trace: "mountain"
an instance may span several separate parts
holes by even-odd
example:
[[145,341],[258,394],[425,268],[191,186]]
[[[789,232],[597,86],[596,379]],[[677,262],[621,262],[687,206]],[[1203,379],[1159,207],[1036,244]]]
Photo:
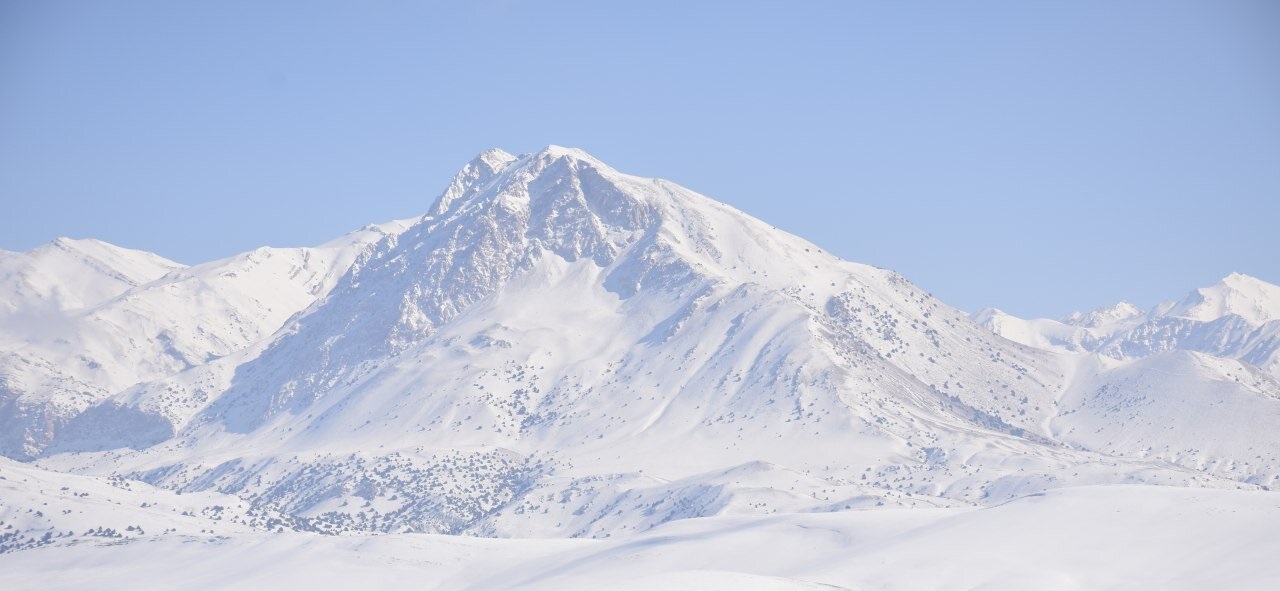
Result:
[[1062,320],[1018,318],[990,308],[971,316],[977,323],[1008,339],[1045,350],[1069,353],[1077,365],[1059,403],[1059,414],[1049,422],[1053,438],[1078,447],[1129,457],[1149,457],[1247,482],[1270,485],[1273,478],[1255,471],[1258,466],[1276,463],[1280,440],[1266,427],[1280,420],[1275,401],[1280,400],[1280,324],[1274,315],[1280,302],[1280,287],[1235,272],[1213,286],[1196,290],[1179,301],[1160,304],[1145,313],[1129,302],[1087,313],[1075,313]]
[[360,253],[371,244],[406,227],[407,221],[369,227],[315,248],[265,248],[194,267],[184,267],[151,254],[121,249],[99,241],[60,239],[26,253],[7,253],[0,261],[6,273],[0,296],[10,309],[0,332],[0,453],[23,460],[38,456],[70,420],[97,402],[140,383],[159,379],[231,354],[270,335],[290,317],[326,293]]
[[1079,327],[1093,331],[1097,334],[1112,334],[1124,328],[1133,326],[1142,321],[1146,313],[1132,303],[1122,301],[1116,305],[1097,309],[1087,313],[1076,312],[1061,321],[1065,324]]
[[[88,307],[102,302],[184,266],[151,253],[117,247],[101,241],[59,238],[49,243],[23,253],[0,251],[0,316],[6,323],[19,321],[33,316],[39,318],[42,314]],[[10,336],[11,327],[1,336]]]
[[[299,295],[280,304],[217,307],[195,327],[258,311],[234,343],[143,376],[132,374],[70,415],[35,454],[43,469],[136,479],[171,491],[234,494],[256,510],[280,512],[302,529],[334,533],[415,531],[493,536],[611,537],[690,517],[885,507],[990,505],[1057,487],[1124,482],[1235,488],[1271,485],[1280,473],[1280,459],[1249,447],[1250,438],[1270,445],[1268,422],[1280,407],[1280,390],[1272,376],[1215,358],[1170,358],[1170,367],[1199,376],[1174,398],[1150,394],[1179,384],[1161,380],[1164,363],[1122,368],[1037,341],[1028,346],[999,337],[892,271],[846,262],[754,218],[668,181],[627,176],[580,150],[552,146],[523,156],[491,149],[464,166],[420,220],[359,243],[355,254],[306,274],[283,271],[299,265],[256,265],[263,275],[245,283],[278,295],[283,284]],[[1060,323],[1078,352],[1140,320],[1131,309],[1121,307]],[[1247,412],[1258,421],[1236,424],[1232,439],[1209,445],[1203,439]],[[1128,437],[1131,423],[1145,425],[1142,437]],[[142,291],[162,290],[162,279]]]
[[[431,579],[446,588],[596,587],[625,571],[636,586],[801,588],[941,586],[930,574],[899,578],[921,556],[961,573],[968,587],[1052,587],[1092,562],[1096,554],[1056,553],[1057,541],[1155,549],[1086,581],[1103,587],[1165,571],[1191,587],[1245,581],[1213,569],[1246,569],[1273,553],[1274,487],[1280,476],[1280,389],[1275,286],[1239,275],[1147,312],[1127,303],[1058,320],[1017,318],[991,308],[969,317],[892,271],[846,261],[735,209],[668,181],[625,175],[581,150],[551,146],[531,154],[485,151],[463,167],[421,217],[362,229],[315,248],[266,248],[192,267],[93,241],[1,254],[6,321],[0,324],[0,452],[0,574],[24,586],[36,568],[60,572],[63,587],[124,581],[138,571],[114,566],[158,551],[173,559],[147,565],[143,587],[201,586],[243,566],[255,572],[221,586],[271,586],[280,572],[303,573],[321,587],[345,588],[357,581]],[[727,552],[787,540],[775,555]],[[1231,557],[1203,558],[1206,539]]]
[[1247,275],[1232,273],[1213,286],[1197,289],[1178,301],[1162,303],[1145,313],[1127,302],[1088,313],[1076,313],[1061,321],[1017,318],[995,309],[986,309],[971,316],[976,322],[1008,339],[1034,347],[1071,352],[1095,352],[1114,359],[1137,359],[1168,351],[1191,351],[1243,361],[1280,378],[1280,287]]
[[1238,273],[1232,273],[1213,286],[1197,289],[1183,299],[1170,306],[1160,306],[1160,315],[1209,322],[1231,315],[1236,316],[1253,327],[1280,320],[1280,287],[1250,276]]

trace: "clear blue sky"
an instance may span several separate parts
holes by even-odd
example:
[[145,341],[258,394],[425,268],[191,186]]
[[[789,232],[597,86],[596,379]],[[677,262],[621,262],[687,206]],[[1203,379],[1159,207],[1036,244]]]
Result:
[[60,2],[0,0],[0,248],[23,251],[60,235],[95,237],[193,264],[263,245],[315,245],[366,223],[421,214],[459,166],[488,146],[524,153],[551,143],[581,147],[626,172],[671,179],[807,238],[844,258],[894,268],[954,306],[970,310],[991,304],[1021,315],[1057,315],[1126,298],[1146,307],[1237,270],[1280,283],[1280,3],[1270,1],[928,2],[749,3],[488,1],[470,2]]

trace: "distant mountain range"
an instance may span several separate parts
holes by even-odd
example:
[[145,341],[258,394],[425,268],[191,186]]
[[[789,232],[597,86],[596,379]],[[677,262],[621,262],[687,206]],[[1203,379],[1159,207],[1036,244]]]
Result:
[[1146,312],[1127,302],[1085,313],[1075,313],[1061,320],[1017,318],[996,309],[985,309],[972,315],[975,321],[1006,338],[1030,346],[1068,352],[1095,352],[1107,357],[1120,360],[1141,358],[1168,351],[1181,350],[1240,360],[1266,371],[1274,377],[1280,374],[1280,287],[1243,274],[1232,273],[1215,285],[1195,290],[1179,301],[1163,303]]

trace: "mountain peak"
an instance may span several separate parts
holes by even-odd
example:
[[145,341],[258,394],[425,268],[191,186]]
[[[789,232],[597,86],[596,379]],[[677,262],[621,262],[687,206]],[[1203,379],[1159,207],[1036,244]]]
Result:
[[95,239],[76,239],[64,236],[59,236],[33,250],[50,249],[56,248],[65,250],[82,251],[93,248],[121,248]]
[[582,157],[581,156],[591,157],[586,152],[578,148],[561,146],[553,144],[550,144],[537,152],[539,154],[545,154],[555,156],[562,156],[569,155]]
[[573,159],[590,161],[594,163],[602,163],[599,159],[593,156],[584,150],[574,147],[567,147],[551,144],[532,154],[535,157],[542,157],[555,159],[565,157]]
[[34,248],[25,254],[43,262],[49,257],[63,257],[70,256],[77,259],[92,261],[110,266],[114,265],[113,261],[142,260],[152,265],[174,269],[185,266],[148,251],[127,248],[93,238],[76,239],[62,236]]
[[991,307],[986,307],[970,314],[969,317],[974,322],[989,328],[993,326],[1001,318],[1009,317],[1010,315],[999,308]]
[[1217,285],[1229,287],[1238,290],[1274,289],[1276,286],[1253,276],[1237,272],[1232,272],[1219,281]]
[[627,176],[622,174],[583,150],[555,145],[549,145],[541,150],[516,156],[496,148],[481,153],[460,170],[427,214],[426,220],[441,220],[467,209],[468,205],[495,198],[510,204],[538,195],[558,194],[560,191],[548,190],[554,186],[570,186],[599,185],[601,180],[608,184]]
[[517,159],[517,157],[499,148],[492,148],[482,152],[470,161],[469,166],[478,166],[482,165],[494,170],[500,170],[513,161]]
[[1197,289],[1168,308],[1167,315],[1208,322],[1229,315],[1235,315],[1256,326],[1275,320],[1280,320],[1280,286],[1275,285],[1245,274],[1233,272],[1214,285]]
[[427,218],[438,217],[451,209],[454,203],[473,195],[481,190],[499,176],[499,174],[518,158],[496,147],[480,153],[465,165],[455,175],[446,189],[437,199],[428,212]]
[[564,161],[572,165],[585,165],[596,170],[617,173],[615,169],[603,161],[582,149],[573,147],[566,147],[552,144],[532,153],[522,154],[512,165],[513,170],[517,168],[529,169],[533,176],[541,175],[545,171],[549,170],[554,163]]
[[78,309],[96,304],[118,295],[128,289],[156,279],[173,270],[183,268],[180,264],[149,252],[124,248],[100,240],[59,237],[24,253],[16,253],[0,261],[0,293],[0,300],[10,299],[10,309]]
[[1074,312],[1062,320],[1063,323],[1092,329],[1101,329],[1105,332],[1109,332],[1146,314],[1136,305],[1127,301],[1121,301],[1114,305],[1101,307],[1086,313]]

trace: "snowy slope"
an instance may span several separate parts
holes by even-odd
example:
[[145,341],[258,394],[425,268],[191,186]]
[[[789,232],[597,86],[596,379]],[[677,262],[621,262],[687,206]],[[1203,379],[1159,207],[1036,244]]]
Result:
[[274,530],[291,521],[273,512],[252,510],[244,501],[232,496],[211,492],[181,495],[132,480],[118,477],[98,478],[44,471],[0,457],[0,554],[39,547],[109,544],[171,536],[199,539]]
[[1115,455],[1152,458],[1243,481],[1275,487],[1278,477],[1274,470],[1280,453],[1280,435],[1272,427],[1280,422],[1280,384],[1273,377],[1246,363],[1192,352],[1170,351],[1131,361],[1113,362],[1097,357],[1083,361],[1093,370],[1083,372],[1060,401],[1061,414],[1049,423],[1059,440]]
[[[369,227],[317,248],[262,249],[186,269],[157,263],[157,256],[118,249],[97,241],[59,242],[11,257],[40,270],[20,275],[30,285],[46,285],[47,301],[64,307],[19,308],[0,330],[0,453],[21,459],[37,455],[70,420],[98,401],[141,382],[159,379],[231,354],[271,334],[290,317],[326,293],[360,253],[374,243],[405,228],[406,221]],[[70,245],[92,253],[93,264],[72,265],[67,262]],[[14,289],[11,293],[28,294],[32,290]],[[68,308],[67,301],[87,306]],[[128,254],[111,258],[101,253]],[[90,275],[86,269],[97,271],[101,277]]]
[[1106,589],[1110,588],[1177,589],[1268,589],[1280,575],[1267,550],[1277,545],[1269,530],[1280,522],[1280,499],[1271,494],[1192,490],[1157,487],[1083,487],[1020,499],[997,507],[980,510],[896,510],[815,515],[788,515],[775,518],[719,518],[676,523],[643,536],[592,547],[577,548],[486,575],[462,589],[591,589],[604,587],[622,589]]
[[10,337],[15,330],[10,323],[19,322],[30,316],[83,308],[100,303],[136,286],[146,283],[183,266],[151,253],[121,248],[98,240],[60,238],[27,252],[0,251],[0,317],[9,325],[0,338]]

